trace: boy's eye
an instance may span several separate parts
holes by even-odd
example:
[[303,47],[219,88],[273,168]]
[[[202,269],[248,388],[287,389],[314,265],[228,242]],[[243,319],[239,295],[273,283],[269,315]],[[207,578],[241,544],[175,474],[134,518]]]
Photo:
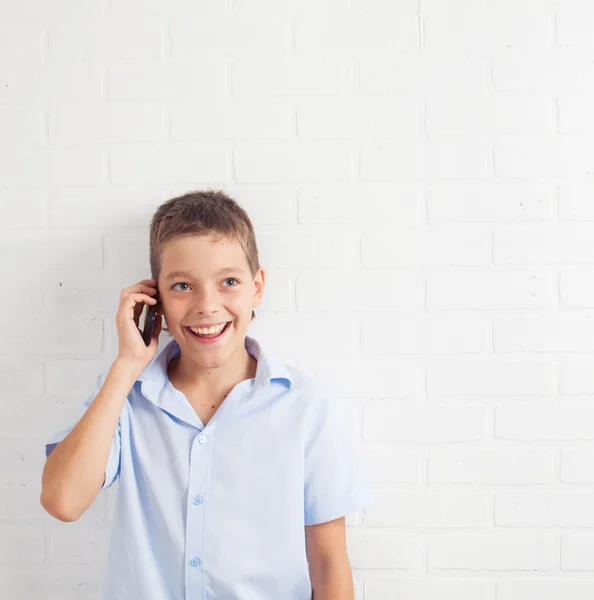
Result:
[[[233,278],[228,278],[224,280],[226,282],[231,281],[236,282],[232,285],[228,286],[225,287],[234,287],[239,283],[237,279]],[[184,282],[180,282],[171,287],[176,290],[177,286],[188,286],[188,284]],[[184,290],[180,290],[178,291],[182,291]]]

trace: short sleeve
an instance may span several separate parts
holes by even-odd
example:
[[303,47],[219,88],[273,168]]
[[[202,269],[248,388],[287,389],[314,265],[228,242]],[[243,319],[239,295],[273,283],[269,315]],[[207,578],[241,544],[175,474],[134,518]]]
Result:
[[[45,443],[45,456],[46,460],[58,444],[73,430],[75,426],[80,420],[95,398],[103,385],[106,377],[103,372],[96,378],[96,388],[81,405],[77,419],[68,426],[54,433]],[[120,414],[111,444],[105,472],[105,479],[101,489],[106,489],[112,485],[116,480],[119,474],[120,466],[121,442],[121,414]],[[123,404],[125,409],[126,403]]]
[[355,444],[344,412],[336,395],[330,391],[314,401],[314,410],[310,421],[305,450],[304,513],[305,525],[313,525],[336,519],[361,509],[373,503],[373,494],[363,474],[360,457],[355,448]]

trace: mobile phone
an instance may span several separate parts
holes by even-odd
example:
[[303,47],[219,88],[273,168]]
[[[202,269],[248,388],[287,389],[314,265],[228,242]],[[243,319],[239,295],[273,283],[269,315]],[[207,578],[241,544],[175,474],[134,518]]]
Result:
[[149,346],[151,341],[155,323],[157,309],[158,303],[158,292],[155,298],[157,299],[157,303],[153,305],[147,305],[147,313],[142,334],[143,339],[146,346]]

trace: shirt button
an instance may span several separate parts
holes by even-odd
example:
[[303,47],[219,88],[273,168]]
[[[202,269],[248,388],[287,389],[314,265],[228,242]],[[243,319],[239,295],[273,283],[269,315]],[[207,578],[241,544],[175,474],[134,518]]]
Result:
[[203,498],[201,496],[197,496],[193,498],[193,504],[195,505],[199,505],[203,502]]
[[201,560],[197,557],[195,557],[190,561],[191,565],[195,567],[200,565],[201,564]]
[[206,441],[206,436],[202,435],[198,438],[198,440],[200,444],[204,444]]

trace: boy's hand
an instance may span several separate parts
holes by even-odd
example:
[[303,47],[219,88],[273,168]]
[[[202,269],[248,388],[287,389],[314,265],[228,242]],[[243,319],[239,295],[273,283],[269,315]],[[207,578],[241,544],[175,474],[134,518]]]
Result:
[[117,359],[123,360],[134,363],[142,371],[156,355],[158,344],[158,339],[161,329],[162,321],[161,310],[157,310],[152,338],[149,346],[145,346],[139,326],[140,317],[144,308],[145,304],[154,305],[158,301],[153,297],[157,293],[155,279],[148,279],[123,289],[121,293],[119,306],[116,316],[116,322],[119,340],[119,351]]

